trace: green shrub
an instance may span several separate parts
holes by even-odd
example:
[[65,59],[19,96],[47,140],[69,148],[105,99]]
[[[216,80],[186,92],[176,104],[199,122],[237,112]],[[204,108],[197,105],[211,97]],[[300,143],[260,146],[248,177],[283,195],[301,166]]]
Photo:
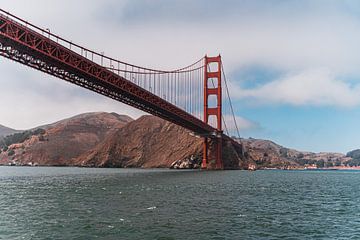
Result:
[[15,153],[15,151],[11,149],[8,153],[8,156],[13,156]]
[[13,144],[20,143],[22,143],[31,137],[31,136],[38,135],[43,136],[41,135],[45,134],[45,130],[43,129],[37,129],[33,131],[26,131],[19,133],[17,133],[4,137],[0,143],[0,147],[7,147]]

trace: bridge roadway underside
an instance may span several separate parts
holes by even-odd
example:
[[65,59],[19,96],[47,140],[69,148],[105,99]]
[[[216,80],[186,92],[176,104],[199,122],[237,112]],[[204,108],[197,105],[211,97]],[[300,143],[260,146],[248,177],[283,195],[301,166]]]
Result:
[[[106,96],[134,107],[183,127],[198,134],[205,135],[214,133],[215,129],[181,109],[138,86],[118,75],[85,58],[80,61],[89,61],[89,64],[101,69],[101,72],[105,72],[107,76],[111,75],[112,81],[109,82],[83,70],[71,63],[58,58],[41,48],[41,43],[38,47],[33,46],[19,38],[15,37],[13,32],[9,34],[0,29],[0,55],[20,63],[75,84],[82,87]],[[83,58],[83,57],[35,32],[30,32],[33,37],[40,38],[35,42],[46,41],[47,47],[51,44],[63,51],[66,50],[70,56],[73,55],[78,58]],[[19,29],[22,25],[16,27],[17,34],[25,29]]]

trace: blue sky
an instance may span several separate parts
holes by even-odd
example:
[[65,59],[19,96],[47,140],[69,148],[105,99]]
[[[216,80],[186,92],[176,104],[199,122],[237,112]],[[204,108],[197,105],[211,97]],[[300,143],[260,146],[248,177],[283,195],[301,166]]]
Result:
[[[345,152],[360,147],[360,138],[356,137],[360,130],[357,121],[360,115],[360,56],[358,52],[360,39],[360,2],[347,0],[236,0],[213,1],[209,0],[96,0],[90,1],[0,0],[0,7],[77,43],[122,60],[150,67],[170,69],[185,65],[205,55],[222,55],[241,130],[242,136],[270,139],[282,145],[300,150]],[[0,124],[19,129],[25,129],[88,111],[113,111],[126,114],[136,118],[144,113],[137,110],[1,58],[0,63],[0,100],[2,109],[0,113]]]

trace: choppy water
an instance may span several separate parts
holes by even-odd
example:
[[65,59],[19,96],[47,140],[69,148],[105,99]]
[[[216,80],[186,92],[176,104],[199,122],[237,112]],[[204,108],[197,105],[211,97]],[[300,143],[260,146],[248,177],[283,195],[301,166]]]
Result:
[[360,171],[258,171],[254,172],[240,171],[180,171],[158,170],[112,169],[55,168],[0,167],[0,239],[181,239],[352,239],[360,239]]

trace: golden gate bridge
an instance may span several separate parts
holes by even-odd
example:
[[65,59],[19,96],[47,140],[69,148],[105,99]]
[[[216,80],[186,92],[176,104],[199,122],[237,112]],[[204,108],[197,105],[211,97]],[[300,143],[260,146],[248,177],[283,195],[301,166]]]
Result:
[[225,141],[231,141],[235,144],[239,144],[229,137],[233,132],[240,138],[239,130],[236,121],[221,56],[211,57],[206,56],[192,64],[182,68],[167,71],[143,67],[127,63],[104,55],[81,46],[52,33],[47,29],[40,28],[10,13],[0,9],[0,56],[4,57],[106,96],[161,118],[188,129],[196,135],[204,139],[204,144],[202,164],[202,168],[223,169],[222,147]]

